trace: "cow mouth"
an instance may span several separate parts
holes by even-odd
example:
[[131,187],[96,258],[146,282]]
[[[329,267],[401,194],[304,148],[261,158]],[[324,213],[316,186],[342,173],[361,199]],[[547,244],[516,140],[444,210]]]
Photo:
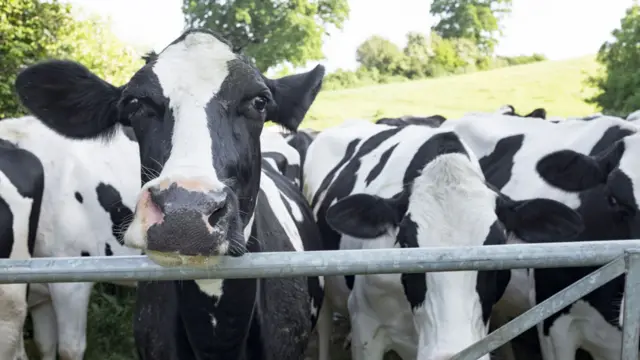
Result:
[[146,250],[145,252],[148,258],[158,265],[165,267],[171,267],[186,266],[196,268],[203,268],[205,269],[215,267],[227,256],[214,256],[192,255],[184,255],[173,252],[163,252],[151,250]]

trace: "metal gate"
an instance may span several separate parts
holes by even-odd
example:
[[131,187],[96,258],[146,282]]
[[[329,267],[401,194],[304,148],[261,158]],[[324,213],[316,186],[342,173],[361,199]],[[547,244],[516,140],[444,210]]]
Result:
[[640,321],[640,240],[621,240],[566,243],[504,245],[460,247],[325,251],[262,253],[251,253],[237,258],[225,257],[214,263],[203,262],[198,268],[177,267],[173,268],[160,267],[144,256],[109,257],[39,258],[27,260],[0,260],[0,283],[91,282],[123,280],[177,280],[219,278],[251,278],[389,273],[410,273],[444,271],[487,270],[529,268],[550,268],[605,265],[521,315],[459,353],[451,360],[474,360],[498,348],[550,316],[601,286],[626,272],[621,360],[638,360]]

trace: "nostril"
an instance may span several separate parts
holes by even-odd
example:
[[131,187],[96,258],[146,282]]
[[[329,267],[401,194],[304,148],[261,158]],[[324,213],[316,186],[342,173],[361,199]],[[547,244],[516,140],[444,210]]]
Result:
[[210,216],[208,218],[208,223],[212,226],[214,226],[218,224],[218,223],[226,213],[224,210],[224,204],[221,204],[220,207],[214,209]]
[[218,223],[226,213],[226,208],[227,202],[226,193],[220,192],[221,193],[210,194],[208,205],[208,214],[209,212],[208,223],[212,226],[218,225]]
[[161,192],[158,188],[154,187],[150,187],[148,190],[150,203],[149,205],[153,207],[156,207],[159,212],[164,213],[165,211],[164,203],[161,199]]

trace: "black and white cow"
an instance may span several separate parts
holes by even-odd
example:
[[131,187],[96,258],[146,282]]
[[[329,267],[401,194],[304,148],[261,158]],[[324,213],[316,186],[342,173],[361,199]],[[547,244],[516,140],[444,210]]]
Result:
[[306,153],[308,148],[320,131],[315,130],[311,129],[301,129],[296,132],[285,135],[285,139],[288,144],[298,151],[300,155],[301,164],[304,164],[304,160],[306,159]]
[[[101,256],[140,254],[140,251],[123,246],[123,226],[130,220],[140,186],[136,173],[140,167],[137,145],[120,126],[110,143],[97,140],[71,140],[56,133],[33,116],[0,120],[0,134],[7,140],[38,157],[44,168],[44,191],[33,257]],[[29,305],[34,325],[34,336],[43,360],[55,360],[57,352],[62,360],[82,360],[86,344],[86,329],[88,305],[93,283],[52,283],[48,284],[30,284]],[[124,281],[123,285],[136,285]]]
[[[142,185],[132,221],[124,236],[127,245],[144,250],[151,259],[164,266],[198,266],[217,262],[225,256],[240,256],[247,252],[313,250],[321,249],[321,240],[310,209],[296,186],[261,159],[260,135],[265,121],[270,120],[293,131],[297,128],[321,87],[325,68],[318,66],[309,72],[274,80],[266,78],[244,57],[233,52],[230,44],[214,33],[203,30],[188,30],[149,61],[122,88],[112,86],[78,63],[67,61],[49,61],[30,66],[18,75],[16,82],[17,93],[25,106],[55,131],[72,138],[91,138],[110,135],[119,124],[132,126],[139,143]],[[295,278],[139,282],[134,324],[137,347],[141,359],[301,359],[322,298],[319,277]]]
[[432,127],[439,127],[447,119],[440,115],[432,115],[434,116],[425,117],[405,116],[397,118],[382,118],[375,121],[376,124],[382,124],[394,126],[419,125],[427,126]]
[[[636,126],[622,119],[613,117],[600,117],[591,121],[564,121],[554,124],[547,121],[495,116],[491,117],[468,117],[449,122],[445,127],[462,137],[479,157],[484,174],[489,182],[514,199],[541,197],[557,200],[576,210],[584,220],[585,228],[573,241],[631,239],[640,237],[640,166],[637,161],[637,155],[640,150],[640,135]],[[619,359],[621,336],[619,320],[619,306],[623,291],[623,276],[598,289],[538,325],[538,331],[545,360],[573,359],[578,348],[588,351],[595,359]],[[515,315],[544,300],[596,269],[590,268],[538,269],[528,272],[534,281],[533,298],[529,299],[530,288],[526,270],[513,270],[511,283],[504,296],[509,303],[506,310]],[[572,239],[558,237],[555,241],[567,241]]]
[[[0,127],[0,259],[28,259],[33,255],[44,185],[44,172],[42,164],[36,156],[28,151],[19,148],[10,141],[4,139],[5,132]],[[0,285],[0,349],[0,358],[10,360],[27,360],[23,340],[23,328],[27,313],[27,298],[28,284],[21,283]]]
[[[303,181],[306,197],[311,203],[327,249],[375,249],[401,247],[405,248],[504,244],[511,233],[530,241],[543,236],[574,233],[582,226],[580,217],[572,210],[558,202],[542,199],[512,201],[487,186],[475,156],[454,132],[422,126],[409,125],[397,127],[362,122],[328,129],[319,134],[309,148],[304,166]],[[321,315],[322,319],[330,317],[332,308],[350,317],[352,329],[351,347],[353,360],[381,360],[386,350],[393,350],[404,359],[444,360],[487,335],[492,306],[499,300],[509,281],[510,271],[474,271],[441,273],[387,274],[360,276],[326,277],[326,300]],[[323,320],[319,324],[318,333],[331,333],[330,322]]]

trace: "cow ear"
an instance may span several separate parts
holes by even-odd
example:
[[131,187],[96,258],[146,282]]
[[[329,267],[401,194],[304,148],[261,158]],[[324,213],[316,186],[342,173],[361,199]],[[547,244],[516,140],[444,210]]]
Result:
[[606,183],[609,174],[614,168],[624,149],[624,143],[619,141],[597,156],[590,156],[571,150],[562,150],[547,155],[538,161],[536,169],[541,178],[549,184],[565,191],[574,192],[584,191],[602,184]]
[[399,215],[400,209],[395,199],[386,199],[375,195],[365,194],[355,194],[346,197],[337,202],[328,209],[326,213],[326,220],[329,226],[339,233],[350,236],[363,239],[369,239],[376,238],[388,232],[390,228],[397,225],[402,217]]
[[323,65],[317,65],[314,69],[306,73],[296,74],[273,80],[266,79],[267,85],[270,89],[275,102],[275,106],[269,107],[267,115],[267,119],[283,126],[290,131],[296,131],[320,90],[325,71]]
[[121,90],[98,77],[85,67],[77,62],[62,60],[52,60],[39,63],[28,67],[17,75],[15,83],[16,91],[21,102],[28,110],[50,128],[64,136],[81,139],[97,137],[106,133],[114,127],[118,120],[117,102],[120,96]]
[[530,113],[523,117],[536,118],[546,119],[546,110],[543,108],[539,108],[535,109]]
[[541,198],[528,200],[521,200],[515,201],[502,196],[497,200],[496,213],[498,218],[504,225],[507,230],[513,233],[523,241],[532,243],[565,241],[573,239],[581,233],[584,229],[582,218],[578,213],[567,206],[555,200]]

